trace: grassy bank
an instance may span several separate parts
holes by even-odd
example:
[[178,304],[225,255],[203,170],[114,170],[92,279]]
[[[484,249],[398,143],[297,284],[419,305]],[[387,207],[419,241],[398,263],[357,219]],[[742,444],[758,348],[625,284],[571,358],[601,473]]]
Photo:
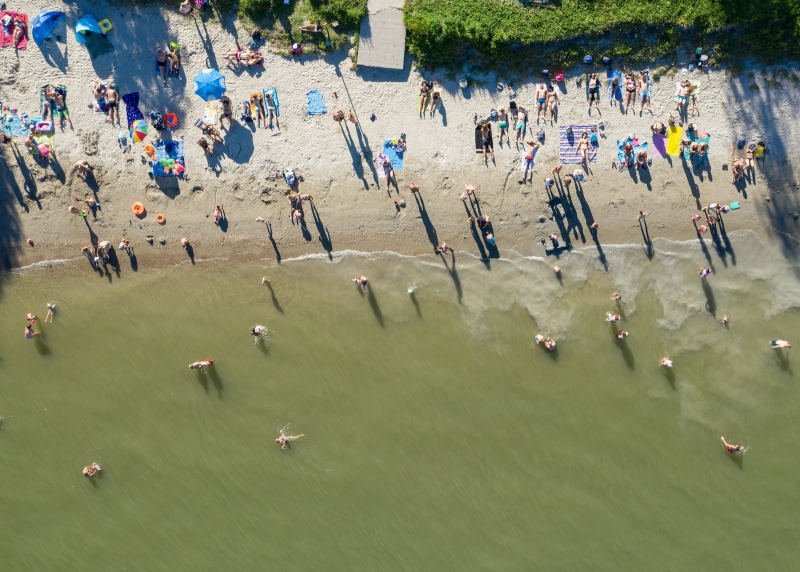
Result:
[[607,53],[632,63],[672,55],[681,46],[689,48],[694,41],[715,48],[719,57],[756,57],[769,61],[799,55],[797,36],[800,6],[797,0],[551,0],[551,4],[526,6],[515,0],[406,0],[405,11],[409,47],[422,65],[452,67],[467,60],[481,68],[519,69],[536,65],[565,66],[576,64],[585,53]]

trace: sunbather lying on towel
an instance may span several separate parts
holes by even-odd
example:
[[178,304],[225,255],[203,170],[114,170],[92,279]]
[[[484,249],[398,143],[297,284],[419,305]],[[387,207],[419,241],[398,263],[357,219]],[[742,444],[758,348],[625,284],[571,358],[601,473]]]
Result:
[[313,33],[319,33],[324,31],[324,27],[328,25],[327,22],[321,23],[318,19],[316,24],[306,23],[299,27],[302,32]]
[[165,50],[162,49],[157,52],[157,62],[158,70],[162,78],[163,83],[166,83],[167,63],[168,56]]
[[249,50],[238,48],[237,50],[226,54],[226,57],[230,63],[240,64],[246,67],[252,65],[258,65],[263,62],[263,58],[259,52],[254,50]]
[[17,48],[19,43],[24,36],[25,38],[25,24],[20,18],[15,18],[14,22],[15,26],[13,33],[12,40],[12,47]]

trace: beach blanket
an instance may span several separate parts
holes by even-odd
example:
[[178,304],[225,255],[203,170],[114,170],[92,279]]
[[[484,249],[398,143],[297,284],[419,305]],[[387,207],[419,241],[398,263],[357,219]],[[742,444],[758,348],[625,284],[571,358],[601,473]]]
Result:
[[658,133],[653,134],[654,153],[662,157],[667,157],[667,137]]
[[[578,164],[582,162],[582,155],[578,152],[577,145],[584,131],[589,132],[591,144],[589,151],[589,158],[590,162],[596,162],[598,145],[597,138],[597,126],[594,124],[575,124],[567,126],[560,126],[559,151],[559,158],[560,162]],[[569,128],[573,131],[570,135],[568,132]]]
[[[267,104],[267,94],[271,94],[274,105],[276,109],[276,116],[280,118],[280,104],[278,96],[277,88],[273,88],[268,90],[266,88],[262,93],[264,98],[265,106],[266,108]],[[269,111],[267,109],[267,116],[269,115]]]
[[404,148],[397,146],[395,146],[391,140],[385,140],[383,143],[383,147],[382,154],[388,157],[392,164],[394,170],[401,170],[403,167],[403,162]]
[[67,105],[67,87],[62,84],[57,86],[50,84],[48,84],[41,87],[40,92],[40,114],[43,113],[45,102],[45,91],[59,89],[64,93],[63,98],[65,106]]
[[666,151],[669,156],[677,157],[680,153],[680,144],[683,134],[683,128],[675,126],[669,126],[667,133],[667,144]]
[[266,117],[266,105],[263,101],[263,92],[253,92],[249,94],[250,108],[251,115],[254,119],[258,117],[258,112],[259,106]]
[[6,113],[0,121],[0,129],[5,136],[14,137],[26,136],[28,132],[28,125],[22,121],[17,114]]
[[221,102],[218,100],[213,100],[206,102],[205,108],[204,115],[202,120],[204,124],[212,125],[216,124],[220,114],[221,108]]
[[48,146],[51,151],[53,150],[53,133],[52,132],[48,133],[40,133],[32,137],[37,144],[37,145],[44,144]]
[[[629,137],[624,140],[617,140],[617,155],[619,166],[632,166],[637,156],[640,151],[648,152],[648,142],[641,142],[637,139],[632,139]],[[627,165],[624,153],[624,146],[629,143],[633,146],[631,164]]]
[[383,164],[387,156],[382,153],[379,153],[376,162],[376,166],[378,178],[386,178],[386,174],[384,169]]
[[318,90],[313,90],[306,93],[308,104],[308,115],[326,114],[326,107],[324,102],[322,93]]
[[122,100],[125,104],[126,108],[127,126],[130,129],[134,122],[138,120],[144,119],[144,114],[138,109],[139,97],[139,92],[133,92],[122,96]]
[[[622,90],[621,88],[623,80],[622,73],[616,70],[614,71],[608,70],[608,84],[607,93],[609,100],[614,99],[620,102],[622,101]],[[613,89],[613,94],[612,91],[613,86],[612,83],[614,78],[617,78],[618,82],[616,89]]]
[[[174,167],[178,162],[185,167],[184,144],[184,140],[161,140],[153,144],[155,151],[155,160],[153,164],[153,175],[163,177],[174,177],[178,176]],[[169,172],[166,172],[165,167],[170,167]]]
[[[24,22],[24,36],[21,38],[17,47],[20,50],[25,50],[27,46],[27,41],[29,33],[28,24],[28,16],[24,14],[7,11],[0,12],[0,20],[7,14],[13,18],[18,18]],[[7,28],[0,26],[0,47],[8,47],[12,45],[13,41],[13,34],[14,26],[13,19],[11,25]]]
[[[477,153],[482,153],[483,149],[482,145],[481,122],[475,127],[475,144]],[[491,127],[491,123],[486,122],[489,128],[489,137],[490,143],[493,148],[493,137]]]

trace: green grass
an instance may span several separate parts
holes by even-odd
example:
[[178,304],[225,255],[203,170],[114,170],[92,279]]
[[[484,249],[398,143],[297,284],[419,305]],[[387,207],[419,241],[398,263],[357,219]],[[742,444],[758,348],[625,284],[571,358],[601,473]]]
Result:
[[549,6],[525,6],[516,0],[407,0],[404,11],[409,49],[415,54],[420,65],[452,67],[466,61],[480,68],[520,70],[538,65],[567,66],[579,62],[584,54],[607,54],[630,63],[651,61],[655,58],[674,56],[680,45],[688,48],[695,42],[701,42],[707,48],[713,46],[719,53],[716,58],[753,57],[771,61],[799,54],[797,33],[800,16],[800,0],[552,0]]

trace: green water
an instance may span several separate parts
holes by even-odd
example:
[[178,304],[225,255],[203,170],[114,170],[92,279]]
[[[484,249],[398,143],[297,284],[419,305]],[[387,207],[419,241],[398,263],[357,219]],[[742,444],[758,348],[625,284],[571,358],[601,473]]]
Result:
[[[552,276],[552,261],[518,256],[486,265],[459,252],[454,273],[435,259],[349,253],[335,258],[237,264],[217,261],[159,271],[123,272],[110,282],[91,273],[85,260],[57,268],[30,268],[2,281],[0,355],[0,483],[0,553],[6,570],[73,570],[86,565],[102,570],[793,570],[798,557],[798,392],[791,349],[782,360],[767,344],[778,337],[800,343],[800,284],[796,270],[748,234],[735,238],[736,259],[714,257],[715,272],[705,293],[695,272],[705,259],[697,246],[658,242],[652,262],[634,248],[606,248],[610,271],[606,274],[592,249],[562,257],[563,285]],[[48,300],[59,301],[54,324],[37,325],[45,339],[31,342],[22,336],[25,312],[43,313]],[[621,290],[627,342],[618,343],[604,318],[613,291]],[[285,452],[274,441],[281,428],[306,435]],[[722,451],[720,435],[750,448],[738,461]],[[539,331],[556,337],[559,351],[551,355],[532,342]],[[256,345],[247,334],[257,322],[270,328],[271,341]],[[190,361],[217,358],[218,366],[202,375],[187,369]],[[370,277],[372,294],[363,297],[349,280],[362,272]],[[94,460],[105,469],[95,480],[81,477],[81,469]],[[732,317],[729,330],[710,316],[707,306]],[[665,354],[676,362],[671,373],[656,365]],[[265,274],[271,278],[274,295],[259,280]],[[413,298],[405,293],[410,282],[420,287]]]

